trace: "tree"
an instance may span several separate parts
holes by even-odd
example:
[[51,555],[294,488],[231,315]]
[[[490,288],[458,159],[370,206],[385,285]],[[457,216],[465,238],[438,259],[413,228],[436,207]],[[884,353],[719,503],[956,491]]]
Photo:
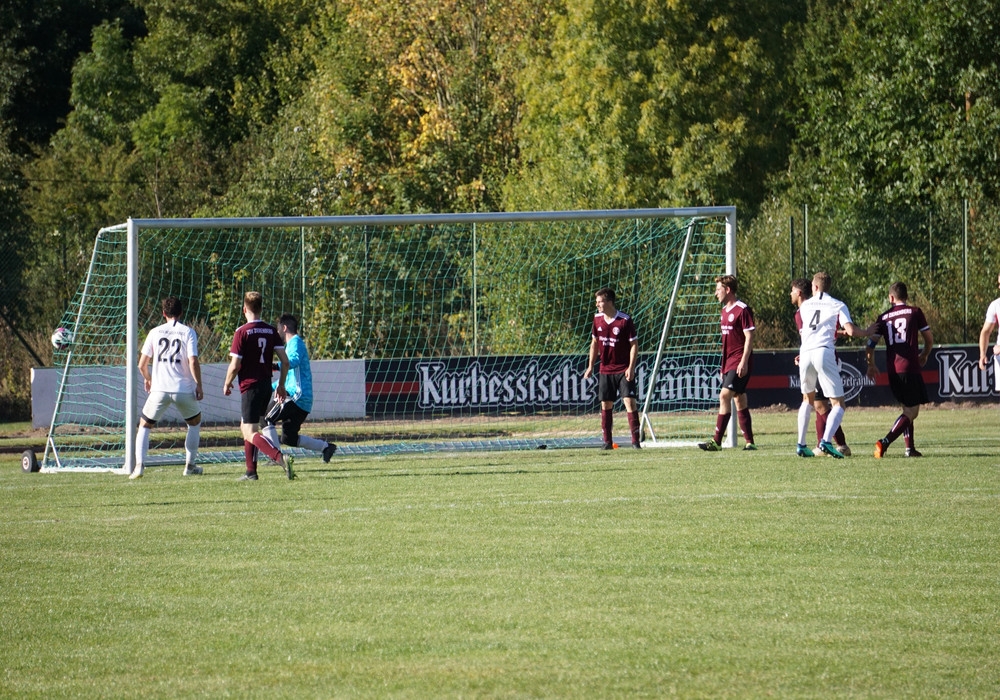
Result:
[[352,0],[343,2],[343,14],[331,15],[327,24],[336,25],[337,37],[318,65],[313,98],[319,116],[313,133],[326,155],[330,179],[338,183],[340,202],[356,211],[442,211],[492,209],[499,207],[499,184],[516,154],[513,131],[518,115],[516,76],[518,46],[531,41],[546,5],[538,0],[520,0],[501,4],[475,0],[425,0],[374,4]]
[[[932,299],[934,289],[962,289],[962,199],[972,200],[973,296],[985,300],[992,290],[985,288],[1000,261],[995,242],[1000,230],[979,213],[996,205],[1000,189],[1000,72],[994,56],[1000,34],[995,3],[985,0],[969,3],[942,0],[877,3],[858,0],[846,4],[818,2],[812,8],[796,66],[801,109],[797,117],[799,136],[793,149],[785,199],[811,205],[816,223],[827,222],[814,239],[823,264],[842,274],[842,293],[859,315],[872,315],[884,305],[885,289],[898,276],[905,276],[911,288]],[[953,320],[962,318],[961,295],[954,293],[935,299],[945,323],[938,338],[946,343],[968,340],[967,330]]]
[[522,150],[519,171],[509,180],[506,201],[511,208],[571,208],[735,204],[751,215],[763,200],[767,177],[784,167],[792,131],[782,107],[789,94],[790,52],[785,35],[804,18],[804,5],[767,3],[639,3],[626,0],[567,0],[553,17],[553,39],[548,49],[533,56],[522,75],[521,88],[525,98],[525,115],[519,128]]

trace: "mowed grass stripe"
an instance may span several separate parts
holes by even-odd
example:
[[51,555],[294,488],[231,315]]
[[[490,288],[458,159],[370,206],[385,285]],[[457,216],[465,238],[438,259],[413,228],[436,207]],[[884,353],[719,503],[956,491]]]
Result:
[[[761,451],[706,454],[695,449],[538,451],[466,455],[301,460],[294,483],[272,468],[255,484],[236,484],[239,465],[210,465],[202,478],[182,478],[178,468],[151,469],[138,483],[109,475],[23,475],[13,461],[2,463],[0,483],[7,504],[0,519],[2,695],[324,697],[544,696],[549,697],[830,697],[995,696],[1000,686],[1000,479],[1000,460],[986,437],[995,431],[995,407],[960,412],[926,409],[917,422],[922,460],[904,460],[900,444],[877,462],[857,439],[853,458],[799,460],[792,452],[795,414],[756,414]],[[847,411],[848,437],[889,427],[894,412]]]

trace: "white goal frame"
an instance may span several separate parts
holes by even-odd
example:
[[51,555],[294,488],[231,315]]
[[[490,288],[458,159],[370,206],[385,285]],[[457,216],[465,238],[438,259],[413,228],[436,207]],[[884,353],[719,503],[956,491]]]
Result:
[[[119,469],[110,468],[106,470],[129,474],[135,463],[136,428],[140,413],[138,360],[140,331],[138,324],[140,298],[139,291],[139,252],[140,231],[177,228],[202,230],[224,228],[272,228],[301,229],[319,227],[435,225],[440,224],[471,224],[474,232],[477,223],[498,223],[564,221],[595,219],[616,220],[662,218],[708,218],[725,221],[725,274],[736,274],[736,241],[737,219],[735,206],[710,207],[479,213],[333,216],[321,217],[149,218],[129,218],[125,225],[127,237],[125,399],[124,465]],[[655,382],[658,365],[667,347],[674,306],[683,265],[679,269],[666,318],[663,322],[649,386]],[[657,440],[648,416],[651,392],[648,392],[639,418],[648,432],[645,444],[652,446],[668,444]],[[735,421],[731,421],[725,445],[735,445]],[[686,256],[693,226],[689,226],[682,255]]]

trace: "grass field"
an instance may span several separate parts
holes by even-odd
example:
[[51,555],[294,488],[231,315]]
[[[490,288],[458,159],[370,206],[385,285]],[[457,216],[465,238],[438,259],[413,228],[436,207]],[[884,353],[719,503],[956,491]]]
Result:
[[871,443],[885,432],[896,412],[849,409],[845,426],[856,456],[843,460],[794,457],[795,413],[755,414],[759,452],[703,453],[695,449],[541,451],[299,460],[299,480],[288,482],[277,467],[263,467],[260,482],[236,483],[241,465],[209,465],[203,477],[181,478],[180,467],[152,468],[139,482],[108,474],[23,474],[14,453],[0,461],[3,512],[0,516],[0,694],[4,697],[630,697],[1000,697],[1000,411],[992,406],[974,409],[926,408],[917,422],[921,459],[903,459],[901,440],[879,462],[871,457]]

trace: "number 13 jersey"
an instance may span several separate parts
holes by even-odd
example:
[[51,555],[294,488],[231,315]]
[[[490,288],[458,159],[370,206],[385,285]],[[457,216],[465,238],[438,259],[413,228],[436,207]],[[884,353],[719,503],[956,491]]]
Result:
[[191,372],[189,358],[198,356],[197,336],[193,329],[177,321],[169,321],[151,330],[143,345],[142,354],[151,358],[151,390],[169,393],[195,393],[197,385]]
[[918,373],[922,370],[919,361],[920,350],[919,343],[921,332],[929,329],[929,325],[921,308],[902,304],[898,304],[880,315],[876,323],[877,328],[876,333],[885,338],[887,345],[887,368],[889,372],[899,374]]

